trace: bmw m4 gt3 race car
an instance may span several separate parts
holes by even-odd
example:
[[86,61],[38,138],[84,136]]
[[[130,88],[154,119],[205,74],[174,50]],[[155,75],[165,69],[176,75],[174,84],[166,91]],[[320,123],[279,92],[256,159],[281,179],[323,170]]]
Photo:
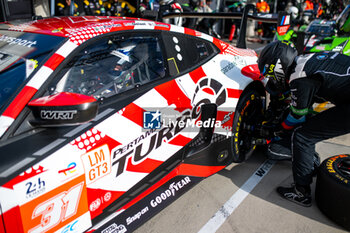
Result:
[[232,162],[241,162],[254,147],[252,126],[259,121],[264,109],[265,89],[257,65],[257,54],[250,49],[240,49],[210,36],[188,29],[154,21],[123,18],[92,17],[68,17],[44,19],[20,24],[4,23],[0,25],[0,211],[0,232],[130,232],[202,179],[219,171]]

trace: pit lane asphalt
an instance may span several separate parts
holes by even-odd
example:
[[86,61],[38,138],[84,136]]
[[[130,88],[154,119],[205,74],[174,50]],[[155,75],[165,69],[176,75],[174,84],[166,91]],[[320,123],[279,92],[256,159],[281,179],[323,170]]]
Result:
[[[135,233],[195,233],[199,232],[208,233],[216,232],[221,233],[310,233],[339,233],[347,231],[327,218],[318,208],[315,202],[314,196],[316,177],[312,185],[313,207],[303,207],[283,199],[275,191],[276,187],[282,185],[288,185],[293,182],[291,168],[291,162],[287,161],[272,163],[267,162],[270,169],[259,182],[251,182],[256,172],[268,160],[262,151],[257,151],[245,162],[238,164],[231,164],[223,170],[201,182],[136,230]],[[320,155],[322,161],[331,156],[344,153],[350,154],[350,134],[316,144],[316,150]],[[247,46],[260,52],[263,45],[248,42]],[[231,214],[223,210],[222,206],[231,207]],[[222,224],[218,220],[217,216],[223,220]]]

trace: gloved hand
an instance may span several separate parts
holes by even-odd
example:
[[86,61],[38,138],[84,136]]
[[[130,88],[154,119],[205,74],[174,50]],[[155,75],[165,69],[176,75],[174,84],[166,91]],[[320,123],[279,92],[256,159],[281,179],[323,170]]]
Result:
[[290,138],[292,135],[293,130],[288,130],[284,129],[280,124],[279,128],[278,126],[273,133],[273,136],[271,140],[274,141],[278,141],[285,138]]
[[270,124],[278,125],[279,124],[285,119],[289,112],[290,95],[289,91],[285,93],[279,93],[278,95],[272,96],[271,94],[270,101],[270,102],[267,109],[265,113],[265,121],[266,121]]
[[260,130],[260,135],[264,138],[273,141],[278,141],[284,138],[290,138],[292,134],[293,130],[287,130],[280,124],[276,124],[267,123],[263,124]]

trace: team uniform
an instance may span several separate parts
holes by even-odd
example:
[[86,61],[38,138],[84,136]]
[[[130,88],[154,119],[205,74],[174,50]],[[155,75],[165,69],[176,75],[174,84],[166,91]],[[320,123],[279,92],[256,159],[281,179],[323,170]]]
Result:
[[[293,172],[296,183],[303,185],[308,185],[312,183],[313,157],[315,149],[315,144],[323,140],[350,133],[350,57],[337,53],[324,53],[320,54],[313,54],[297,57],[294,67],[292,65],[292,72],[290,76],[290,87],[292,99],[290,113],[282,125],[286,129],[291,129],[301,123],[304,123],[295,129],[292,137],[293,161]],[[311,113],[311,106],[316,101],[331,101],[335,106],[306,120],[307,116]]]
[[[289,89],[291,95],[290,112],[283,122],[281,126],[284,130],[279,130],[285,137],[281,140],[270,143],[268,150],[268,157],[275,156],[280,160],[288,158],[292,158],[292,167],[294,183],[291,187],[278,187],[277,192],[284,198],[301,205],[306,206],[311,206],[311,188],[310,186],[314,172],[315,158],[315,143],[338,136],[350,133],[350,57],[334,52],[312,54],[297,56],[297,51],[286,42],[277,41],[267,45],[262,51],[260,55],[258,65],[261,72],[268,80],[266,88],[274,98],[279,97]],[[312,106],[315,101],[330,101],[334,106],[320,113],[315,114],[312,109]],[[283,154],[279,152],[287,152]]]

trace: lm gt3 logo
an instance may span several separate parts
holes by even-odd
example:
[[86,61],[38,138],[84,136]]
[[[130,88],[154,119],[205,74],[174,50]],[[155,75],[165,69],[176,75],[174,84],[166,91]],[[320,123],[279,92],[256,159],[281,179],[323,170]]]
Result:
[[41,110],[41,118],[44,119],[65,120],[69,120],[73,119],[74,115],[77,114],[77,111],[75,110],[57,111],[53,110]]

